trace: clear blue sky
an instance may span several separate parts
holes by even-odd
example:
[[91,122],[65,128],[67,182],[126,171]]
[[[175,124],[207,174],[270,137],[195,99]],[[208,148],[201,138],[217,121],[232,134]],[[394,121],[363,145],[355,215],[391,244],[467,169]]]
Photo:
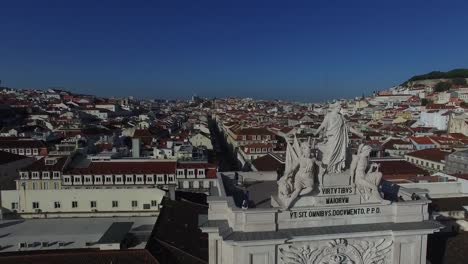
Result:
[[138,97],[187,98],[194,93],[203,96],[217,97],[232,96],[309,101],[316,101],[333,98],[357,96],[400,83],[412,75],[437,70],[468,67],[468,1],[381,1],[285,0],[281,1],[227,0],[206,1],[200,0],[93,1],[81,0],[39,1],[5,0],[0,3],[0,78],[6,86],[21,88],[43,88],[58,86],[74,91],[105,96],[118,96],[133,95]]

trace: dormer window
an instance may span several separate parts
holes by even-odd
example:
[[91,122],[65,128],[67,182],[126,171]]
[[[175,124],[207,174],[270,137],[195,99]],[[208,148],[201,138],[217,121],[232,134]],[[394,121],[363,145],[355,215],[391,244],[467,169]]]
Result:
[[52,165],[56,164],[56,159],[54,158],[46,158],[45,160],[45,164],[48,165]]

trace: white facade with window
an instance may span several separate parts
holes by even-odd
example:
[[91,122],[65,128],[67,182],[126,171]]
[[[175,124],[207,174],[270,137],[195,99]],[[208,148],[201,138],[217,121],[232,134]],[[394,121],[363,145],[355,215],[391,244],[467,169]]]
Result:
[[140,189],[67,189],[55,190],[51,189],[47,190],[11,190],[1,191],[3,214],[13,213],[15,210],[22,218],[46,217],[50,218],[55,217],[74,217],[107,216],[144,216],[157,215],[159,211],[158,207],[166,192],[156,188],[142,188]]

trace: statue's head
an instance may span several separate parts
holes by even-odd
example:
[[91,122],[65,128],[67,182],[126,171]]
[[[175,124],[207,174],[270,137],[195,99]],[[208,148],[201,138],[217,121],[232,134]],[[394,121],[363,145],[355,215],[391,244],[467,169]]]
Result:
[[304,156],[305,157],[310,157],[311,153],[311,149],[310,144],[309,142],[303,142],[301,145],[301,149]]
[[341,110],[341,106],[340,102],[336,102],[329,105],[329,107],[330,111],[335,112],[340,112]]
[[362,146],[362,147],[360,151],[360,155],[367,156],[369,156],[372,150],[372,149],[369,145],[366,145]]

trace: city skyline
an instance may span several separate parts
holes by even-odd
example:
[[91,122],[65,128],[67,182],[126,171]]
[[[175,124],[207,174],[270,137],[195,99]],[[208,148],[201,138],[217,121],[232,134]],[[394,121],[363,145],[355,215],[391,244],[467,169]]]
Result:
[[123,2],[108,2],[52,3],[46,8],[30,0],[5,4],[0,21],[2,34],[5,40],[0,43],[0,69],[3,85],[15,88],[35,88],[62,87],[73,92],[93,94],[101,96],[133,96],[144,98],[185,99],[195,94],[205,97],[251,97],[259,99],[279,99],[291,101],[321,101],[340,98],[350,98],[397,85],[414,75],[437,70],[443,71],[465,67],[464,63],[468,58],[463,46],[468,38],[459,32],[468,19],[462,13],[464,3],[458,3],[459,8],[454,9],[451,4],[420,1],[410,3],[396,2],[389,3],[359,2],[360,6],[355,3],[309,3],[301,1],[287,8],[277,1],[229,4],[208,1],[196,4],[182,1],[173,3],[143,2],[135,7]]

